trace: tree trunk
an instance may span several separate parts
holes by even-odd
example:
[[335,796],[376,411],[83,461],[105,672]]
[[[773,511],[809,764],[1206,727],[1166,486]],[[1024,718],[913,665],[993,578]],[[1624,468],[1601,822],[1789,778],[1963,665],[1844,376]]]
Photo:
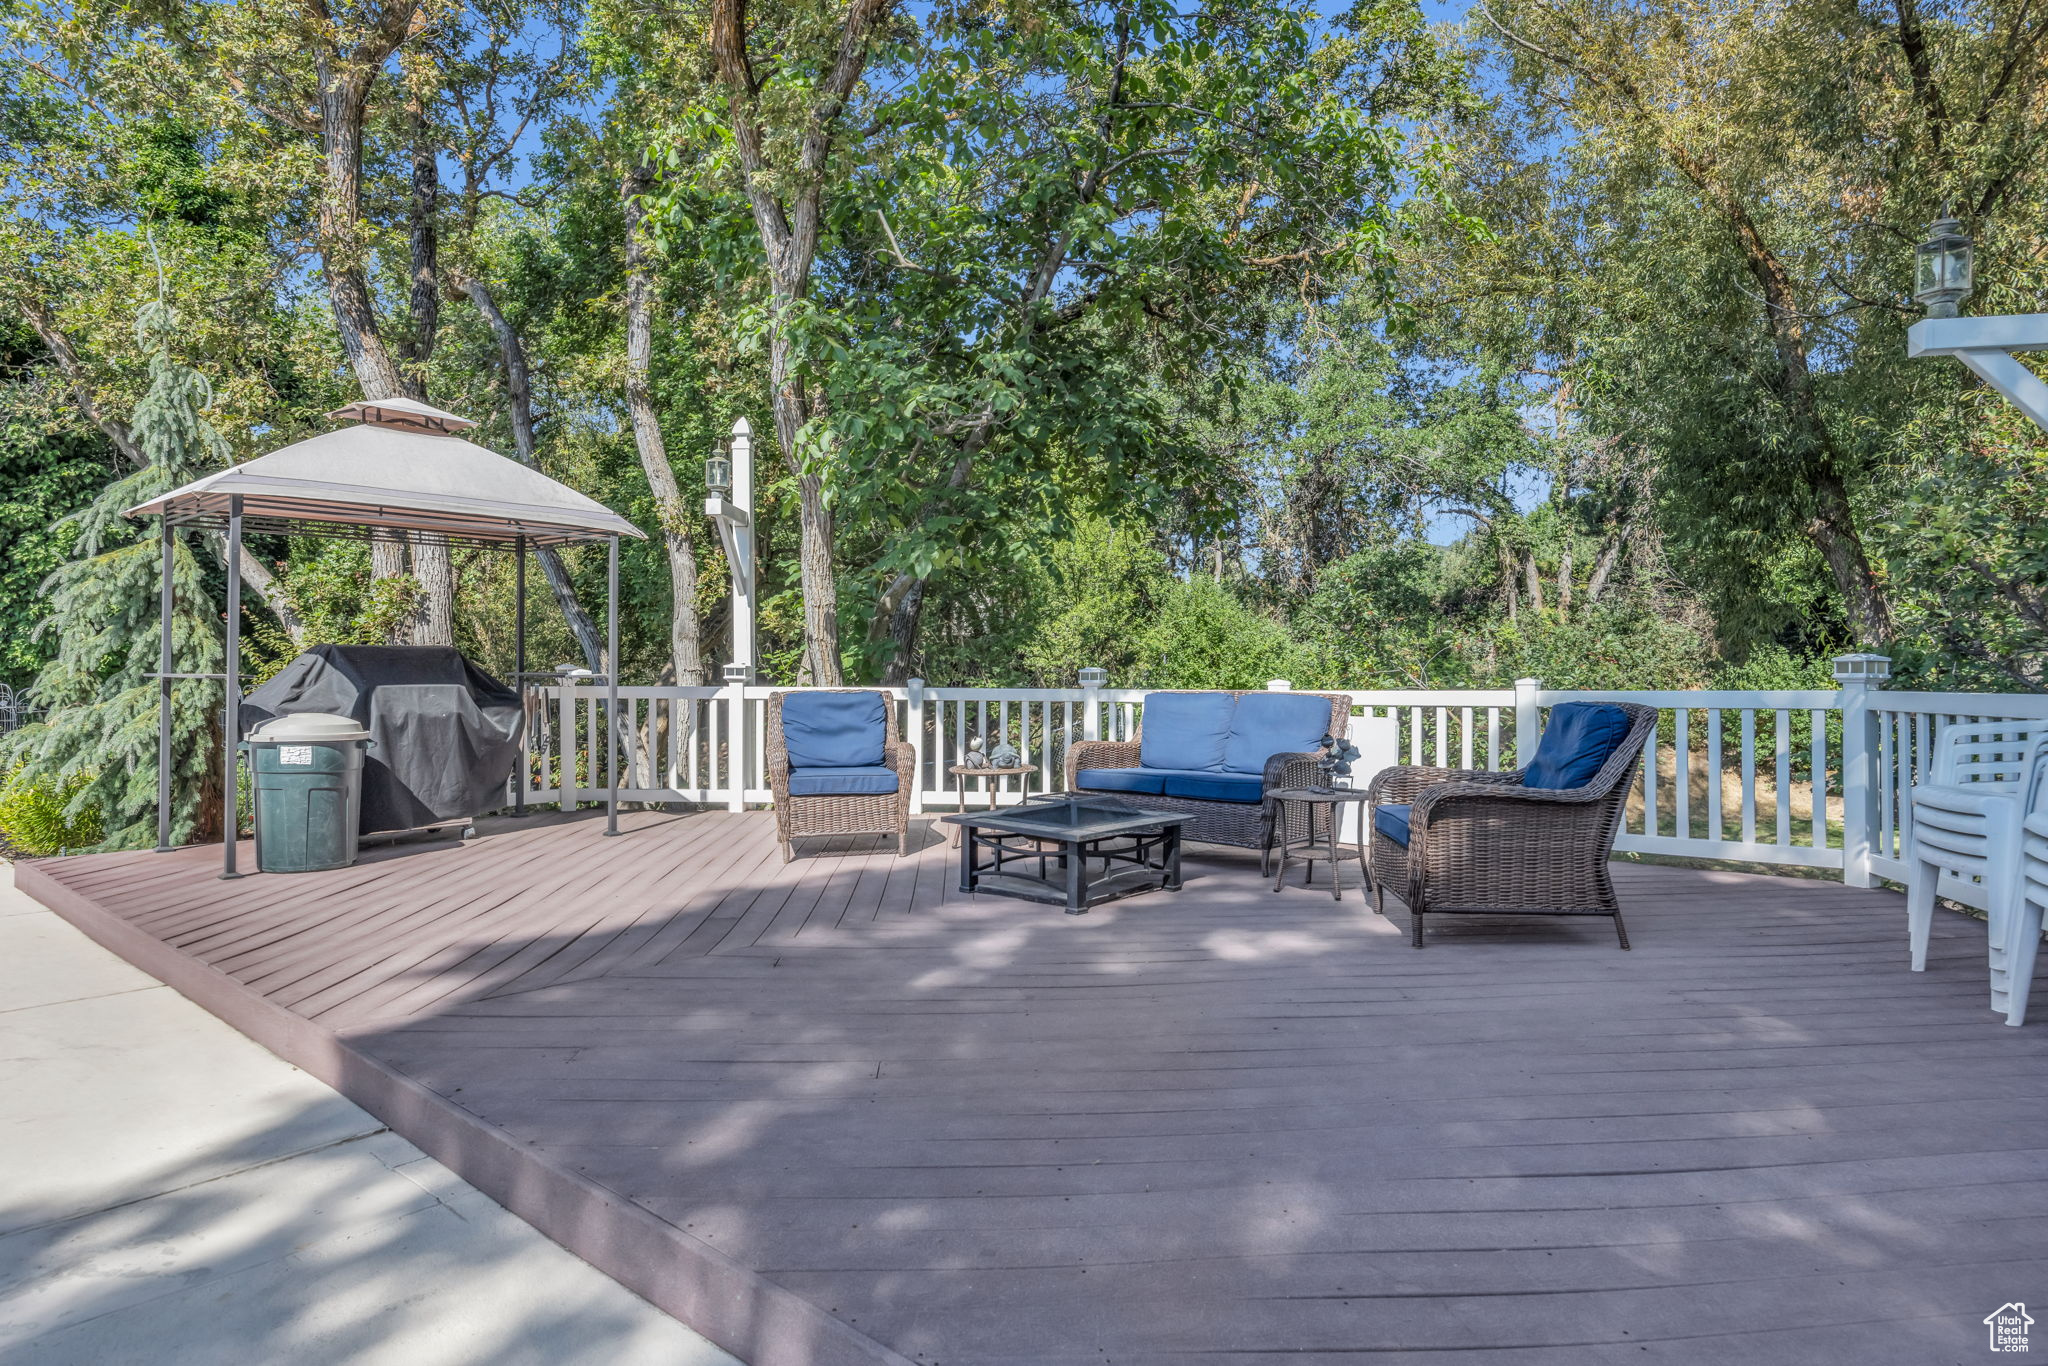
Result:
[[362,174],[362,128],[370,85],[377,68],[364,69],[323,49],[316,55],[317,94],[325,179],[317,220],[317,243],[339,337],[365,399],[402,397],[404,381],[382,338],[365,275],[360,230]]
[[1717,208],[1735,236],[1745,264],[1764,297],[1764,320],[1779,364],[1774,383],[1784,401],[1803,450],[1804,476],[1815,505],[1804,530],[1827,562],[1841,596],[1851,632],[1864,648],[1882,648],[1893,634],[1889,604],[1862,543],[1847,496],[1841,458],[1812,383],[1805,319],[1791,277],[1741,200],[1719,180],[1711,164],[1681,145],[1666,143],[1673,162]]
[[[458,283],[488,322],[499,345],[501,360],[505,368],[516,457],[523,464],[537,468],[532,417],[530,380],[523,345],[483,281],[465,277]],[[577,598],[572,580],[557,551],[546,547],[535,552],[557,603],[589,666],[597,673],[607,672],[610,667],[598,629]]]
[[1570,532],[1561,551],[1557,581],[1559,610],[1562,615],[1569,615],[1571,609],[1573,596],[1573,550],[1570,540]]
[[627,174],[622,185],[626,231],[626,358],[625,393],[640,461],[655,501],[671,577],[671,664],[676,681],[690,687],[706,683],[696,599],[698,567],[692,531],[696,515],[685,503],[669,459],[649,386],[655,285],[648,244],[643,229],[643,197],[652,186],[652,169],[643,164]]
[[[833,526],[820,469],[805,469],[798,451],[798,435],[810,415],[808,398],[795,369],[789,318],[807,294],[824,217],[823,196],[834,137],[864,69],[866,58],[893,0],[847,0],[835,57],[816,83],[790,163],[778,166],[770,154],[771,138],[761,116],[761,85],[752,68],[745,0],[711,0],[707,35],[717,78],[726,91],[733,145],[770,280],[768,340],[772,408],[779,447],[799,487],[800,577],[804,606],[806,671],[816,686],[838,686],[842,679],[834,565]],[[775,189],[778,179],[789,186],[787,205]]]
[[1629,538],[1629,527],[1623,526],[1604,544],[1597,556],[1588,584],[1586,596],[1589,604],[1597,604],[1604,592],[1612,572],[1619,560]]
[[1541,614],[1545,609],[1545,601],[1541,577],[1533,548],[1525,548],[1522,552],[1522,570],[1526,585],[1530,608],[1535,612]]
[[1518,620],[1520,601],[1518,582],[1518,570],[1513,553],[1505,543],[1497,539],[1495,543],[1498,568],[1506,600],[1507,615],[1511,624]]
[[798,435],[808,419],[808,403],[802,380],[794,373],[794,347],[783,320],[792,301],[780,296],[773,302],[769,341],[772,410],[778,445],[798,485],[800,534],[799,563],[804,612],[805,658],[812,686],[837,687],[842,685],[834,556],[834,523],[826,501],[823,474],[807,467],[798,450]]

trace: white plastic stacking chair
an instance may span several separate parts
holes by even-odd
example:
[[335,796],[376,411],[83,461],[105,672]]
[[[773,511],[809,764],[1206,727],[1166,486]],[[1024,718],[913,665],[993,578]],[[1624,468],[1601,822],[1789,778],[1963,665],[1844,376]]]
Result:
[[1923,972],[1940,877],[1944,872],[1981,881],[1987,918],[1993,1010],[2006,1013],[2009,1001],[2005,927],[2013,912],[2019,873],[2019,838],[2027,795],[2025,788],[2044,728],[2037,722],[2008,721],[1949,726],[1938,736],[1930,781],[1914,784],[1911,795],[1912,832],[1909,859],[1908,918],[1911,970]]
[[2015,909],[2006,926],[2005,952],[2009,971],[2009,992],[2006,1021],[2011,1026],[2023,1025],[2043,928],[2043,910],[2048,907],[2048,743],[2038,748],[2031,769],[2026,814],[2022,827],[2019,856],[2020,865]]

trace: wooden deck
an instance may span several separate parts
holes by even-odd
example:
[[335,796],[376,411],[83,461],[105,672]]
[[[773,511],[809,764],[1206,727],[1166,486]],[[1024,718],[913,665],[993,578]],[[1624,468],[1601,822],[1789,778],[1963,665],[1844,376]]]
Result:
[[766,814],[630,814],[617,840],[591,818],[486,822],[483,839],[378,849],[348,871],[219,882],[216,850],[79,857],[21,866],[19,886],[278,1052],[335,1084],[548,1233],[759,1366],[909,1360],[938,1366],[1334,1362],[1417,1353],[1434,1362],[1946,1362],[1978,1359],[1985,1315],[2009,1300],[2048,1301],[2048,1023],[2011,1030],[1989,1011],[1981,923],[1941,914],[1928,974],[1907,973],[1902,899],[1821,882],[1629,865],[1619,868],[1634,952],[1618,952],[1606,921],[1439,922],[1424,953],[1404,943],[1405,917],[1297,887],[1269,894],[1246,858],[1197,853],[1184,892],[1134,898],[1073,919],[1050,907],[957,893],[952,852],[932,836],[907,860],[844,840],[782,865]]

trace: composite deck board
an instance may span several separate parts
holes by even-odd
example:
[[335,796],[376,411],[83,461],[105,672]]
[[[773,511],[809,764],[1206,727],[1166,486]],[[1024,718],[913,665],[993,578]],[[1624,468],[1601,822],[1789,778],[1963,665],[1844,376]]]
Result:
[[[1440,1361],[1961,1361],[1982,1350],[1980,1318],[2007,1300],[2048,1297],[2048,1025],[2012,1031],[1989,1011],[1981,922],[1939,915],[1927,974],[1906,973],[1902,899],[1815,880],[1617,864],[1634,951],[1619,952],[1604,921],[1435,920],[1424,953],[1407,947],[1405,913],[1293,883],[1277,894],[1242,854],[1191,851],[1185,888],[1063,916],[1055,906],[961,895],[944,826],[919,822],[907,860],[884,837],[807,840],[783,863],[769,815],[628,813],[616,840],[591,816],[487,820],[478,839],[379,846],[346,871],[216,881],[217,849],[70,858],[24,867],[23,886],[130,927],[309,1025],[264,1039],[288,1054],[322,1038],[424,1090],[399,1127],[471,1122],[506,1140],[500,1167],[444,1144],[538,1224],[630,1282],[637,1269],[595,1223],[654,1229],[704,1265],[702,1284],[757,1297],[712,1328],[768,1363],[900,1359],[963,1366],[1354,1360],[1414,1353]],[[748,1326],[775,1296],[830,1319],[845,1339],[792,1341]],[[601,1196],[572,1206],[529,1195],[522,1167]]]

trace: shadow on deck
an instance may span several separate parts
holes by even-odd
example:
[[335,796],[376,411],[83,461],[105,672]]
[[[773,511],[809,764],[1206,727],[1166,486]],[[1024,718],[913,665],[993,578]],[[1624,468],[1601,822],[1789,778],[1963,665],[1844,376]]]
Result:
[[486,821],[481,840],[381,848],[347,871],[217,882],[217,850],[89,856],[22,866],[18,884],[114,949],[356,1100],[544,1231],[757,1366],[908,1360],[940,1366],[1353,1360],[1415,1351],[1435,1361],[1948,1361],[1983,1351],[1982,1316],[2038,1287],[2048,1263],[2048,1032],[2009,1029],[1989,1010],[1981,922],[1941,916],[1927,975],[1906,972],[1903,903],[1894,893],[1742,874],[1617,864],[1634,952],[1617,952],[1608,921],[1432,922],[1429,950],[1407,948],[1405,915],[1374,916],[1356,891],[1265,890],[1250,858],[1202,850],[1181,893],[1133,898],[1073,919],[1050,907],[957,893],[952,853],[930,832],[907,860],[864,840],[817,841],[784,866],[765,813],[630,814],[615,841],[590,817]]

